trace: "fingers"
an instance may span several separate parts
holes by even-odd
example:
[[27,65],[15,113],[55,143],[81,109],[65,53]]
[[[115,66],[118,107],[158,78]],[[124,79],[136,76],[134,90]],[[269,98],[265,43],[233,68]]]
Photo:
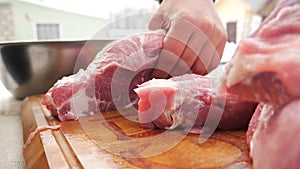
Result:
[[193,73],[204,75],[208,73],[214,69],[219,65],[225,45],[227,38],[227,34],[222,30],[223,29],[216,26],[214,26],[211,32],[207,33],[206,32],[207,38],[207,40],[202,49],[197,59],[191,69]]
[[159,78],[166,78],[171,75],[171,76],[175,76],[193,72],[194,73],[204,75],[208,73],[216,67],[219,63],[221,59],[222,53],[227,39],[226,32],[224,35],[224,30],[210,22],[209,18],[203,18],[202,22],[195,25],[185,19],[174,16],[168,20],[172,22],[166,26],[163,20],[167,19],[163,17],[172,17],[171,15],[156,14],[149,27],[150,29],[165,28],[168,32],[164,40],[164,44],[163,49],[160,54],[158,61],[152,73],[152,77]]
[[[215,27],[214,26],[210,26],[211,31],[209,33],[208,31],[204,32],[198,28],[195,27],[195,30],[191,37],[187,43],[185,49],[182,54],[180,59],[177,63],[172,70],[171,74],[174,76],[175,75],[181,75],[187,73],[191,73],[191,72],[199,74],[204,75],[211,71],[211,67],[219,64],[215,63],[220,59],[218,58],[215,59],[214,57],[217,57],[215,46],[215,44],[219,43],[217,38],[214,38],[215,31]],[[213,61],[213,65],[211,66],[212,61]]]
[[212,56],[211,62],[210,63],[207,67],[207,73],[211,72],[213,70],[219,65],[220,61],[220,57],[218,55],[217,51],[214,51],[213,55]]
[[194,32],[186,45],[185,49],[180,59],[177,63],[172,70],[171,74],[174,76],[181,75],[187,73],[191,73],[191,68],[199,56],[198,56],[200,53],[203,46],[207,40],[206,34],[205,36],[203,32]]
[[155,78],[162,78],[164,79],[168,77],[169,75],[169,73],[174,65],[176,64],[178,60],[178,56],[177,56],[173,53],[169,51],[163,50],[162,50],[159,57],[157,64],[156,63],[154,70],[153,68],[152,74],[151,76]]
[[184,20],[180,19],[173,19],[171,25],[171,26],[165,38],[164,43],[163,49],[160,54],[158,61],[152,73],[152,77],[161,78],[167,78],[171,72],[173,68],[177,63],[186,47],[186,45],[189,40],[191,36],[193,31],[191,27],[186,26],[186,24]]
[[223,52],[227,39],[227,34],[226,34],[223,33],[223,35],[221,31],[218,36],[219,38],[218,44],[216,45],[215,46],[215,50],[210,63],[208,69],[209,72],[216,68],[219,64],[221,60]]
[[[213,45],[210,41],[207,41],[200,53],[198,58],[194,65],[193,64],[192,71],[195,73],[199,74],[204,75],[211,71],[209,68],[210,64],[213,59],[215,51],[215,47]],[[199,64],[200,61],[203,64]]]
[[190,68],[191,68],[194,63],[198,57],[199,56],[190,49],[191,48],[186,47],[182,56],[177,62],[172,69],[170,75],[175,76],[181,75],[187,73],[192,73]]
[[156,13],[151,19],[148,27],[149,29],[150,30],[161,29],[165,19],[164,18],[164,14]]

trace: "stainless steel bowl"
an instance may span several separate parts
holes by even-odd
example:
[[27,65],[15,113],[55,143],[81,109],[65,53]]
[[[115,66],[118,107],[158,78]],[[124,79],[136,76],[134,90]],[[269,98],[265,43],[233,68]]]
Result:
[[87,41],[83,40],[81,41],[53,41],[31,42],[20,42],[0,44],[0,78],[8,90],[18,99],[22,99],[29,95],[45,93],[56,81],[64,76],[74,74],[81,68],[85,68],[93,59],[100,50],[113,40],[91,40]]

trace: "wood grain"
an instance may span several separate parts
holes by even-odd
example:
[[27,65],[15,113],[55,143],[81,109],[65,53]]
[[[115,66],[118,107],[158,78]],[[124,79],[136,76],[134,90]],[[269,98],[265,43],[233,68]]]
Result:
[[217,131],[208,140],[203,143],[199,144],[199,135],[186,134],[184,130],[180,129],[176,130],[150,130],[139,127],[138,123],[132,121],[127,118],[136,119],[135,114],[122,115],[117,112],[108,112],[91,116],[82,117],[76,121],[61,122],[51,116],[50,112],[41,104],[41,96],[37,95],[28,97],[22,102],[21,110],[21,114],[23,126],[24,140],[26,140],[30,133],[34,131],[36,127],[48,125],[52,126],[57,125],[61,125],[60,129],[55,131],[47,130],[39,133],[25,151],[24,156],[27,168],[128,168],[150,168],[181,169],[190,168],[213,169],[252,168],[250,159],[248,155],[249,151],[245,139],[245,131]]

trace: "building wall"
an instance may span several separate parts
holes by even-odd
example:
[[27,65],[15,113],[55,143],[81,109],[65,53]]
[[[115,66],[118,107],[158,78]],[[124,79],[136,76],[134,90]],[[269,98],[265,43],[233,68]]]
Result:
[[[108,24],[108,20],[75,14],[40,6],[17,0],[7,0],[6,3],[10,3],[13,17],[13,24],[14,28],[15,40],[37,40],[36,28],[36,24],[39,23],[47,24],[48,23],[58,23],[60,26],[60,39],[65,39],[69,40],[74,39],[86,39],[90,38],[100,29]],[[4,3],[6,0],[0,0],[0,2]]]
[[11,5],[8,3],[1,3],[0,6],[0,41],[10,41],[15,39],[14,27],[12,13]]

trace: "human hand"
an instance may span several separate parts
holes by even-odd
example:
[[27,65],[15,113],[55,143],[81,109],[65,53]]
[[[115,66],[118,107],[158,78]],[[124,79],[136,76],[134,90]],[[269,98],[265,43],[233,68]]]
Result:
[[227,34],[215,10],[212,0],[164,0],[158,10],[149,23],[149,29],[166,29],[167,34],[164,40],[163,49],[160,54],[159,59],[154,70],[153,69],[152,77],[161,78],[166,78],[170,75],[172,76],[181,75],[189,72],[204,75],[214,69],[220,62],[227,38]]

